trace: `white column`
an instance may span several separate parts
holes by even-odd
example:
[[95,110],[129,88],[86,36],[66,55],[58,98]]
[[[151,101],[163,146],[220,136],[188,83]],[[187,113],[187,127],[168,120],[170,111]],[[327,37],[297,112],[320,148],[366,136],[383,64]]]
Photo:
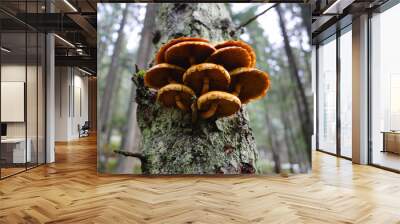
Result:
[[316,95],[317,92],[316,85],[316,46],[312,44],[311,64],[312,68],[312,83],[313,101],[313,124],[312,144],[311,146],[312,146],[311,150],[316,150],[316,110],[317,112],[316,103],[317,100]]
[[55,64],[55,57],[54,50],[55,46],[54,41],[54,34],[47,34],[46,39],[46,50],[47,48],[46,57],[46,61],[47,65],[46,69],[46,101],[47,105],[46,110],[46,146],[47,144],[46,153],[47,163],[51,163],[55,161],[55,147],[54,143],[55,123]]
[[368,31],[368,15],[362,15],[354,19],[353,18],[352,31],[352,65],[353,63],[352,70],[353,75],[352,84],[352,93],[353,97],[352,102],[352,159],[354,163],[363,164],[367,164],[368,160],[368,72],[368,65],[367,61],[368,53],[368,43],[367,39]]

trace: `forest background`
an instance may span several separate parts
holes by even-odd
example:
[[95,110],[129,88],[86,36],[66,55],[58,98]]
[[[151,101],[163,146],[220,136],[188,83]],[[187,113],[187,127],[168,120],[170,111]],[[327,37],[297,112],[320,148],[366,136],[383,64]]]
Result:
[[[261,160],[258,165],[261,173],[306,172],[310,170],[313,99],[311,85],[310,8],[305,4],[236,3],[226,3],[240,38],[252,46],[257,56],[257,68],[268,72],[270,76],[272,85],[266,97],[246,106],[250,117],[250,123],[254,135]],[[130,79],[137,69],[148,69],[155,52],[152,42],[157,37],[152,27],[158,4],[135,3],[131,4],[122,3],[118,4],[103,3],[98,5],[98,101],[100,124],[99,128],[98,171],[104,173],[140,173],[140,161],[135,158],[122,156],[114,153],[114,150],[122,149],[127,151],[140,152],[140,133],[136,121],[136,105],[135,101],[136,87]]]

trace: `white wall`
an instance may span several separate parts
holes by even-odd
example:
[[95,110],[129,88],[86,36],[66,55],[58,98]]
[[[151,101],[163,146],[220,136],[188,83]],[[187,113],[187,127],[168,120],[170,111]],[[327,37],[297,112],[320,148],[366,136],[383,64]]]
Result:
[[[16,81],[25,82],[26,69],[25,65],[20,65],[16,64],[14,65],[8,64],[10,65],[2,65],[1,68],[1,81]],[[11,123],[7,123],[7,136],[10,137],[25,137],[25,122],[9,122]],[[2,110],[6,110],[6,108],[1,108]],[[30,70],[29,66],[27,70]]]
[[69,110],[68,112],[69,104],[68,106],[69,95],[68,97],[70,78],[68,74],[70,68],[64,67],[56,67],[55,70],[55,114],[54,112],[55,118],[55,141],[67,141],[68,139],[69,126],[68,124]]
[[88,119],[88,78],[76,68],[68,67],[56,67],[56,80],[55,84],[56,88],[55,95],[55,141],[67,141],[79,138],[78,125],[83,125]]
[[[45,133],[44,125],[45,127],[44,104],[45,97],[44,82],[44,76],[41,66],[36,67],[31,65],[25,66],[25,64],[3,64],[1,67],[2,82],[24,82],[26,85],[26,107],[25,104],[19,109],[21,113],[26,113],[26,120],[19,122],[7,122],[7,137],[12,138],[24,138],[26,135],[30,143],[29,147],[32,149],[32,161],[35,162],[37,157],[40,163],[44,163],[45,137],[44,139]],[[13,110],[13,108],[2,106],[1,111]],[[7,97],[7,95],[2,95],[2,98]],[[13,113],[13,111],[8,111],[9,113]],[[24,92],[20,93],[24,95]]]
[[[13,81],[21,82],[26,82],[25,77],[28,71],[28,85],[32,88],[27,88],[27,106],[27,110],[28,132],[28,137],[30,137],[29,134],[34,132],[30,129],[35,130],[35,136],[36,134],[36,122],[37,118],[36,111],[37,104],[36,93],[36,82],[38,82],[31,77],[32,73],[36,78],[36,66],[29,66],[14,64],[7,64],[1,66],[1,82],[15,82]],[[25,130],[26,122],[7,122],[7,133],[8,137],[25,137]],[[3,110],[7,110],[7,108],[0,108]]]

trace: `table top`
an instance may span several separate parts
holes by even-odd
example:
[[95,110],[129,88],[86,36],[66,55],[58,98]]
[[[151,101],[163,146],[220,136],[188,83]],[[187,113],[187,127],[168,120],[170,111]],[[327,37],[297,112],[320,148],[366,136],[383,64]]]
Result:
[[[1,143],[17,143],[24,142],[25,140],[25,138],[4,138],[6,139],[1,139]],[[27,140],[29,141],[29,137]]]
[[381,131],[381,133],[388,134],[400,134],[400,131]]

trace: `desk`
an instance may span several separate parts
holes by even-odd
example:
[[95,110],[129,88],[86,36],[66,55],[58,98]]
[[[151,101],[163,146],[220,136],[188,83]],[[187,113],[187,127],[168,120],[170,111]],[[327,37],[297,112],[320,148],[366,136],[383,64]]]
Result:
[[1,147],[2,152],[1,153],[2,159],[3,159],[8,163],[20,163],[31,162],[31,145],[32,143],[30,138],[27,138],[27,142],[26,153],[25,152],[25,138],[4,138],[6,139],[1,139]]
[[383,134],[383,152],[390,152],[398,154],[400,154],[400,132],[398,131],[394,132],[390,131],[385,131],[387,132],[382,132]]

